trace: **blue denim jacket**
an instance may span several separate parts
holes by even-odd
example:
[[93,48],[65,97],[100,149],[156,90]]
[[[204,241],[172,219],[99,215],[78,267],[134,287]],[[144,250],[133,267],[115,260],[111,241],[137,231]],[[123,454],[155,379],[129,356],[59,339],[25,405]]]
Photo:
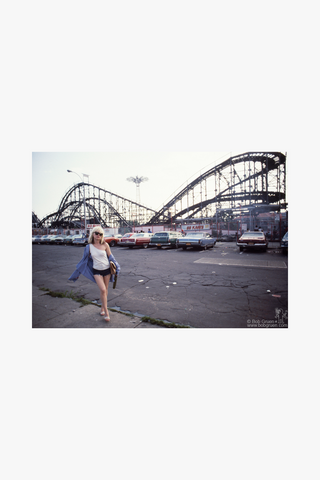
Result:
[[[87,278],[95,283],[96,283],[93,274],[93,260],[90,254],[90,245],[87,245],[85,248],[82,260],[77,264],[76,269],[69,278],[68,280],[76,281],[79,277],[81,273],[83,275]],[[111,261],[116,265],[116,275],[120,274],[120,266],[112,254],[107,258]],[[110,281],[114,283],[115,275],[111,275]]]

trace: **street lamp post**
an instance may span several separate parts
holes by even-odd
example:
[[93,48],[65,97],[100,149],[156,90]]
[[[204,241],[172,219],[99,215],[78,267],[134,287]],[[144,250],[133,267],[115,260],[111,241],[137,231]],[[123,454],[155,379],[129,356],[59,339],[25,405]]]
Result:
[[[82,180],[83,184],[83,198],[84,214],[85,226],[84,224],[85,236],[86,234],[87,227],[86,216],[86,207],[85,194],[85,190],[84,179],[85,178],[81,179],[80,175],[76,172],[69,170],[66,171],[69,173],[73,173],[79,176],[80,180]],[[89,178],[87,174],[82,174],[84,178],[85,176]]]

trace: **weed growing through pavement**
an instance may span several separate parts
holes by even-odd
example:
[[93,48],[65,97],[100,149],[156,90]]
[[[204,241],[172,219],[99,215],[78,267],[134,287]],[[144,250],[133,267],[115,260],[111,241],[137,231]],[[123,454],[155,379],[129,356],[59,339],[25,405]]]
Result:
[[46,288],[40,288],[40,290],[47,292],[46,294],[52,296],[50,297],[59,298],[68,298],[78,302],[82,304],[82,306],[93,304],[91,301],[77,295],[71,290],[71,292],[67,291],[63,292],[55,292],[50,290]]
[[173,322],[165,321],[156,319],[146,316],[145,316],[141,318],[141,321],[150,323],[151,324],[162,326],[168,328],[192,328],[189,326],[185,325],[177,324]]
[[[49,288],[39,287],[40,290],[45,292],[52,297],[57,298],[68,298],[78,302],[82,304],[82,306],[89,305],[91,304],[100,307],[97,303],[91,301],[77,295],[72,291],[59,292],[51,291]],[[143,322],[147,322],[154,325],[157,325],[168,328],[192,328],[187,325],[177,324],[173,322],[165,321],[153,318],[148,316],[145,316],[140,319]],[[120,312],[117,310],[110,308],[109,307],[109,311],[112,311],[126,315],[133,318],[134,315],[128,313]]]

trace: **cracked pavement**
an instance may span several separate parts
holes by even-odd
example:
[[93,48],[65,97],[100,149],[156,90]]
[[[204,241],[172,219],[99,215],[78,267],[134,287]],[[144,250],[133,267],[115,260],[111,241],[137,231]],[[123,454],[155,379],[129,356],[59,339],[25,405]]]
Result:
[[[281,254],[279,250],[271,249],[266,252],[246,251],[240,254],[235,243],[217,243],[215,247],[206,251],[171,249],[130,249],[122,247],[112,247],[112,252],[122,267],[115,290],[110,283],[107,306],[131,313],[151,317],[197,328],[246,328],[258,325],[264,327],[267,321],[277,328],[279,315],[286,317],[288,312],[288,257]],[[83,254],[84,247],[56,245],[33,245],[33,286],[44,287],[54,291],[72,291],[91,301],[99,301],[99,292],[97,286],[82,276],[75,282],[67,281]],[[288,326],[282,322],[281,326]]]

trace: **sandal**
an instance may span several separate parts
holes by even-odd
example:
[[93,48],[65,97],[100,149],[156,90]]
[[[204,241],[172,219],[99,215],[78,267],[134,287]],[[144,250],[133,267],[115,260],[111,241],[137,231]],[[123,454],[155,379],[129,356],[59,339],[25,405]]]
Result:
[[104,318],[108,323],[110,321],[110,317],[109,316],[105,316]]
[[100,314],[101,316],[105,316],[107,314],[103,311],[101,311]]

